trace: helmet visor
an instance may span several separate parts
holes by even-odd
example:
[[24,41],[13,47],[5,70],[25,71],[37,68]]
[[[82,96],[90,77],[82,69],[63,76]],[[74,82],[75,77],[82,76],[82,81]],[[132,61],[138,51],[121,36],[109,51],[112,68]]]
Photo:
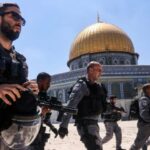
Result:
[[38,114],[38,116],[30,117],[15,117],[13,118],[13,122],[11,126],[7,129],[1,132],[1,136],[3,141],[9,148],[14,149],[21,149],[31,144],[36,137],[39,131],[41,124],[41,118]]

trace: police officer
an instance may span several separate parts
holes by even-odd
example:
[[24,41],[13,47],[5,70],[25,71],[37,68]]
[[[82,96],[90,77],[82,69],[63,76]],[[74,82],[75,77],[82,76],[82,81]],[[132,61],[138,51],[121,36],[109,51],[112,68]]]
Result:
[[[12,44],[14,40],[15,40],[19,37],[21,30],[22,26],[26,25],[25,24],[25,20],[21,15],[20,9],[18,5],[15,3],[0,3],[0,99],[0,128],[1,135],[6,135],[1,132],[2,131],[9,127],[7,122],[11,122],[8,118],[10,119],[14,114],[12,113],[24,115],[35,114],[37,111],[36,100],[34,96],[34,94],[38,94],[38,87],[35,81],[28,81],[27,78],[28,72],[28,68],[26,62],[26,58],[15,50],[15,48]],[[0,139],[0,149],[3,150],[9,149],[2,142]],[[31,100],[30,102],[24,101],[26,98]],[[30,103],[33,105],[29,107],[25,107]],[[28,90],[33,91],[29,94]],[[9,108],[8,105],[12,105]]]
[[121,149],[122,135],[121,128],[119,126],[117,122],[118,121],[121,119],[121,113],[125,111],[123,110],[125,109],[121,108],[115,106],[116,102],[116,98],[118,97],[115,96],[110,96],[110,103],[107,104],[107,109],[105,113],[103,113],[104,122],[106,130],[106,134],[104,138],[103,137],[102,142],[103,144],[107,142],[112,139],[113,135],[113,133],[115,134],[116,138],[116,150],[126,150],[122,148]]
[[[98,62],[94,61],[91,61],[87,66],[87,76],[84,78],[79,79],[75,85],[73,87],[70,95],[69,98],[70,101],[68,105],[74,108],[78,108],[78,112],[76,116],[74,116],[75,120],[75,124],[77,127],[78,134],[80,135],[81,139],[87,149],[88,150],[102,150],[102,143],[101,138],[99,132],[98,120],[99,116],[106,108],[106,100],[107,92],[103,84],[100,84],[96,81],[101,77],[102,71],[102,67]],[[64,115],[63,120],[58,131],[61,138],[64,138],[68,133],[68,124],[71,117],[71,115],[69,114]]]
[[[45,96],[43,97],[45,97],[49,96],[47,95],[47,91],[50,86],[51,82],[51,75],[45,72],[42,72],[38,74],[37,79],[38,86],[39,90],[39,98],[41,93],[42,94]],[[50,109],[46,107],[42,107],[43,121],[43,123],[47,125],[49,128],[50,126],[50,130],[52,130],[55,135],[56,138],[58,134],[58,133],[56,128],[52,125],[50,117],[51,117],[51,113],[52,114]]]
[[[26,63],[26,58],[15,50],[15,48],[12,44],[14,40],[15,40],[19,37],[21,30],[22,26],[26,25],[25,24],[25,20],[21,15],[20,9],[18,5],[14,3],[0,3],[0,85],[7,88],[7,93],[10,89],[10,93],[11,92],[13,88],[13,93],[11,93],[11,95],[20,96],[18,92],[15,90],[25,90],[25,88],[32,89],[32,90],[36,95],[38,92],[38,87],[36,82],[34,81],[29,81],[27,80],[28,72],[28,67]],[[4,100],[7,104],[10,102],[6,102],[3,98],[3,102]],[[15,100],[15,97],[12,99]]]
[[142,88],[144,95],[145,96],[142,96],[139,100],[139,117],[137,127],[138,125],[138,130],[137,135],[134,141],[134,142],[131,147],[130,150],[138,150],[143,147],[146,142],[150,136],[150,83],[146,83],[148,84],[144,84]]
[[[51,110],[50,109],[46,107],[42,107],[43,124],[42,124],[38,135],[34,141],[29,147],[28,150],[44,150],[45,145],[50,136],[50,134],[49,133],[45,133],[46,129],[47,128],[42,125],[45,124],[50,127],[50,131],[51,129],[54,133],[56,138],[58,133],[56,128],[52,125],[50,118],[51,114]],[[42,72],[37,75],[37,82],[39,90],[39,97],[44,96],[42,97],[47,97],[47,91],[50,86],[51,81],[51,77],[48,73],[44,72]]]

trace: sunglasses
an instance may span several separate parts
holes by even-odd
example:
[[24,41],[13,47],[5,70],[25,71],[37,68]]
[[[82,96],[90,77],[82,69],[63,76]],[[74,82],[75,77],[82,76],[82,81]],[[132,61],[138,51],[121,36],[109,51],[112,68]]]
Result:
[[11,14],[14,20],[17,21],[21,20],[22,21],[22,25],[23,27],[26,23],[25,19],[23,17],[17,13],[13,11],[8,11],[10,12],[0,12],[0,16],[3,16],[7,14]]

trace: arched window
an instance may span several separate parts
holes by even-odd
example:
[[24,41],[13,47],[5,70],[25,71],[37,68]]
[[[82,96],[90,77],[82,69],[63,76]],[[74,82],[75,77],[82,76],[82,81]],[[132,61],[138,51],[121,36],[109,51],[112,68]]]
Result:
[[107,64],[106,63],[105,58],[103,57],[99,59],[99,63],[103,65]]
[[118,65],[119,64],[119,60],[116,58],[115,57],[112,61],[113,66],[114,65]]
[[131,64],[131,62],[128,58],[127,60],[126,58],[125,63],[127,65]]

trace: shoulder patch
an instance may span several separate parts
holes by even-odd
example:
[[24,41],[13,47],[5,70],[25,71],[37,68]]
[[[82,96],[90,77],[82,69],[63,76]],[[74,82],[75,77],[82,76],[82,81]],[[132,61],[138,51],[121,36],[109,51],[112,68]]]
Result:
[[149,103],[145,100],[143,100],[142,103],[143,106],[147,106],[148,104]]
[[72,94],[71,93],[73,89],[76,85],[76,84],[80,84],[78,83],[82,84],[84,81],[86,84],[86,79],[87,78],[83,77],[81,78],[80,78],[72,85],[68,91],[68,94]]

